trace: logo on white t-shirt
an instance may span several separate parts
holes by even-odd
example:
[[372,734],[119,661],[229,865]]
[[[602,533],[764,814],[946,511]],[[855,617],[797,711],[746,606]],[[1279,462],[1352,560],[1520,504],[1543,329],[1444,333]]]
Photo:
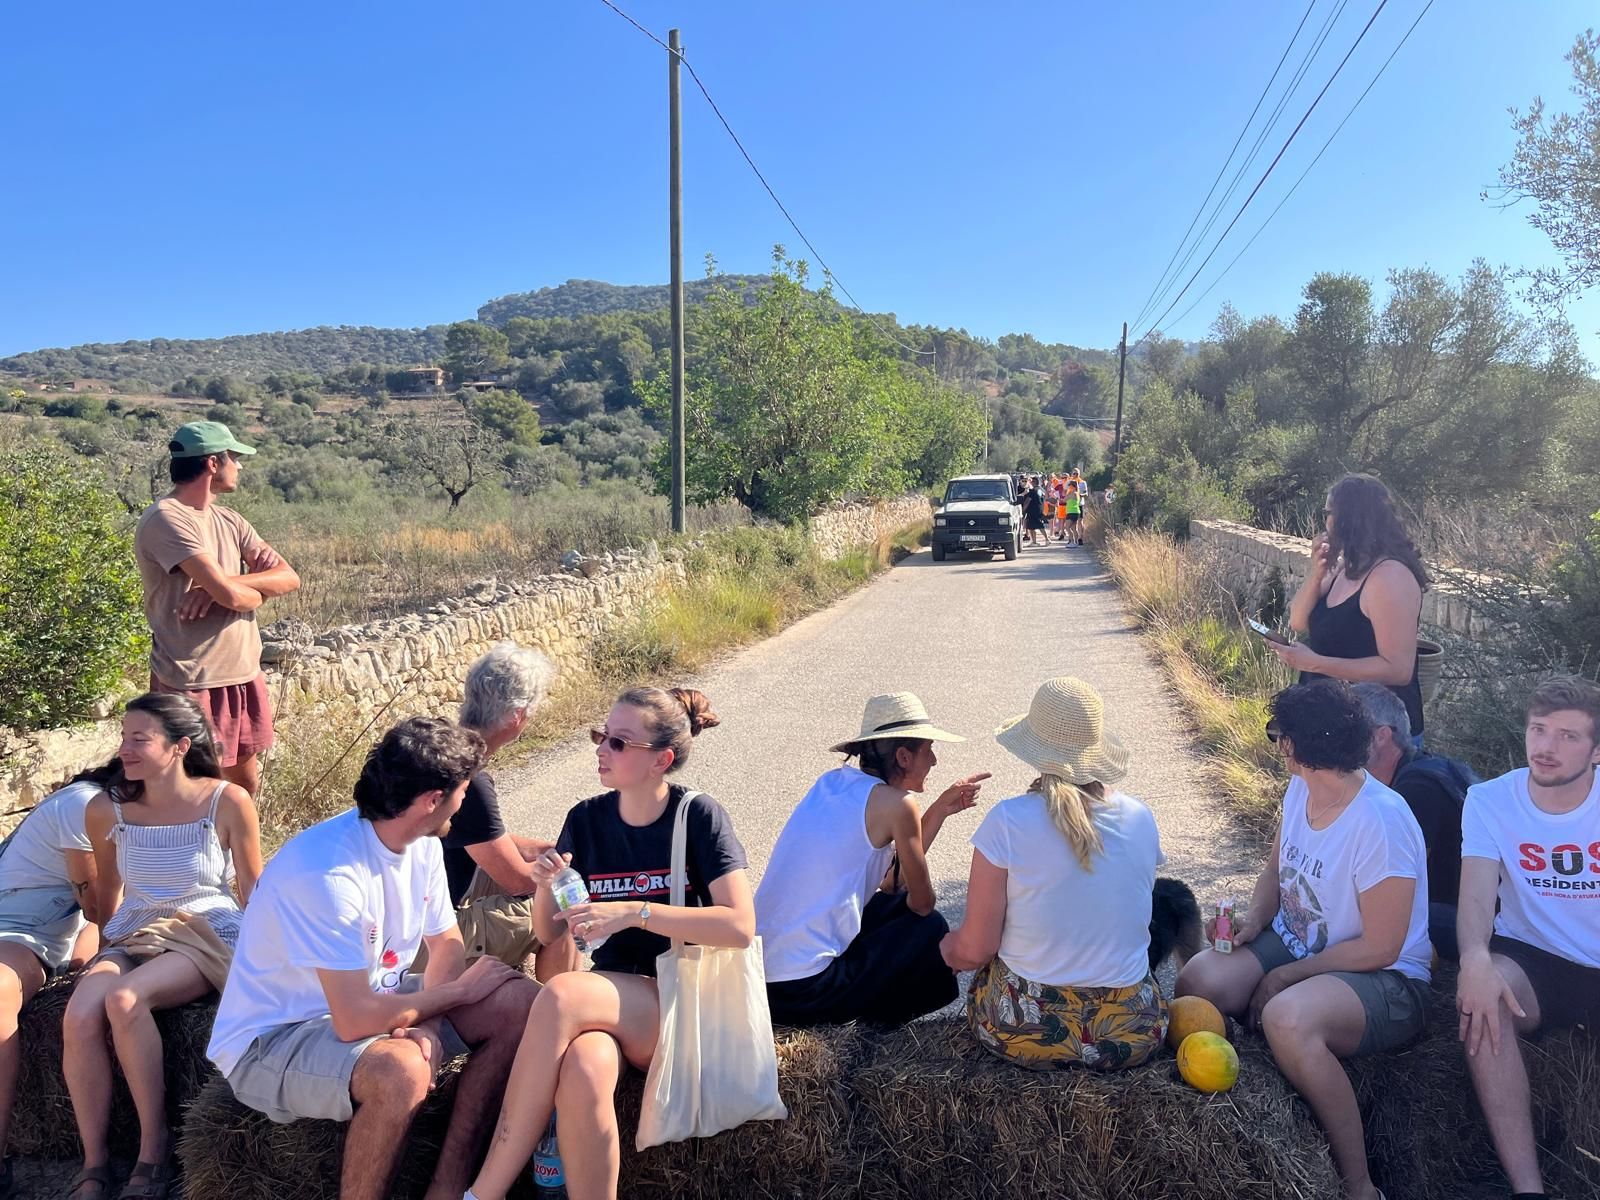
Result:
[[1581,892],[1600,897],[1600,840],[1585,848],[1573,843],[1558,844],[1548,848],[1538,842],[1524,842],[1519,845],[1518,867],[1528,874],[1523,877],[1529,886],[1538,890],[1568,893]]

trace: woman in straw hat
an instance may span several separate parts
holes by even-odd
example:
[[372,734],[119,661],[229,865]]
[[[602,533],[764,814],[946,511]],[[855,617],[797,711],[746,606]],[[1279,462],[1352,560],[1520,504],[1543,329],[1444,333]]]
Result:
[[1103,702],[1093,688],[1077,678],[1059,677],[1039,687],[1028,713],[1000,727],[998,742],[1041,773],[1025,794],[996,803],[975,834],[965,922],[942,943],[943,957],[953,970],[977,970],[969,996],[968,1019],[982,1046],[1035,1070],[1076,1064],[1106,1070],[1141,1064],[1158,1048],[1166,1031],[1167,1008],[1150,963],[1150,925],[1156,868],[1163,860],[1155,819],[1140,801],[1114,790],[1127,771],[1128,751],[1103,728]]
[[986,774],[973,775],[950,786],[923,812],[914,798],[937,763],[932,743],[964,740],[933,725],[921,701],[908,692],[869,699],[858,735],[831,747],[858,762],[830,770],[815,782],[784,825],[756,895],[757,930],[762,938],[771,1014],[776,1023],[807,1025],[861,1020],[898,1025],[943,1007],[957,996],[956,979],[938,951],[948,926],[938,911],[925,855],[948,816],[973,807]]

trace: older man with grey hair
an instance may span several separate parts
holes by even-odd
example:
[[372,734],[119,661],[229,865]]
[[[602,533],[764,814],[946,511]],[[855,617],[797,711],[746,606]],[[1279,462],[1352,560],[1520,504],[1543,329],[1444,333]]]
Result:
[[[510,834],[501,815],[493,779],[486,769],[473,777],[443,843],[446,875],[468,959],[488,955],[520,969],[529,954],[536,954],[536,975],[541,981],[577,966],[579,957],[570,934],[542,947],[533,931],[531,894],[537,887],[529,865],[555,843]],[[459,722],[482,736],[490,756],[519,737],[547,695],[556,668],[544,654],[508,641],[495,645],[469,668]]]
[[1455,759],[1416,749],[1412,743],[1409,717],[1403,700],[1385,685],[1367,682],[1352,687],[1375,729],[1366,767],[1367,773],[1399,794],[1407,803],[1422,830],[1427,852],[1430,937],[1440,956],[1454,962],[1457,956],[1456,921],[1461,866],[1462,816],[1467,788],[1480,781],[1471,768]]

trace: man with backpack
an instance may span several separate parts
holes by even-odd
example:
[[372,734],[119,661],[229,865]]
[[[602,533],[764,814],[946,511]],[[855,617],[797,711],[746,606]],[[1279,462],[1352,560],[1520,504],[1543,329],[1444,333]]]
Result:
[[1467,789],[1481,781],[1469,766],[1457,760],[1413,748],[1409,718],[1404,701],[1386,686],[1368,682],[1353,687],[1375,729],[1366,769],[1367,773],[1403,797],[1423,831],[1427,854],[1430,938],[1441,959],[1457,960],[1456,921],[1461,863],[1462,815]]

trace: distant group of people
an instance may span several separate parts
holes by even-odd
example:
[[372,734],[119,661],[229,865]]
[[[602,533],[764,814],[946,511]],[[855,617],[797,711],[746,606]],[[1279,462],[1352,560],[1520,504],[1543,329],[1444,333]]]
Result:
[[1051,537],[1069,544],[1083,545],[1083,523],[1090,495],[1089,485],[1079,468],[1073,468],[1069,474],[1033,475],[1024,474],[1016,477],[1014,482],[1018,489],[1018,502],[1023,511],[1023,526],[1027,544],[1046,545]]
[[[174,492],[144,514],[136,541],[153,631],[152,690],[125,705],[118,754],[54,792],[0,845],[0,1143],[16,1096],[19,1012],[54,972],[80,970],[65,1015],[63,1063],[85,1156],[70,1196],[98,1200],[116,1189],[107,1142],[115,1055],[141,1120],[138,1159],[119,1196],[166,1197],[175,1179],[156,1011],[221,994],[207,1053],[240,1102],[278,1122],[317,1118],[349,1122],[340,1183],[344,1198],[387,1197],[412,1122],[445,1063],[467,1054],[428,1194],[432,1200],[502,1200],[555,1118],[569,1195],[616,1196],[621,1145],[613,1094],[623,1068],[649,1068],[662,1026],[656,960],[676,944],[764,951],[766,1009],[778,1024],[904,1023],[951,1005],[968,970],[965,1017],[979,1046],[1024,1068],[1131,1069],[1157,1053],[1169,1020],[1156,968],[1175,951],[1178,995],[1199,995],[1263,1032],[1278,1064],[1323,1123],[1350,1200],[1373,1200],[1359,1110],[1340,1060],[1408,1045],[1424,1027],[1437,956],[1460,959],[1456,1001],[1471,1074],[1515,1196],[1542,1195],[1521,1036],[1600,1019],[1600,687],[1570,676],[1542,681],[1526,706],[1526,766],[1487,782],[1419,746],[1420,692],[1412,709],[1421,564],[1370,510],[1385,500],[1363,482],[1335,487],[1312,575],[1290,608],[1313,645],[1279,652],[1307,675],[1272,699],[1267,730],[1290,775],[1278,830],[1227,953],[1201,944],[1199,905],[1183,884],[1156,876],[1165,856],[1151,809],[1120,789],[1132,762],[1093,686],[1070,675],[1048,680],[995,740],[1036,774],[1024,792],[992,804],[974,831],[964,920],[953,930],[938,910],[927,854],[950,820],[978,805],[987,772],[954,781],[923,806],[940,745],[957,741],[910,692],[876,695],[787,819],[757,890],[728,810],[678,778],[700,733],[720,723],[705,694],[689,689],[630,688],[590,733],[601,792],[572,806],[553,841],[509,831],[486,762],[520,736],[548,693],[555,669],[538,651],[502,642],[469,668],[459,720],[401,719],[367,752],[349,810],[297,833],[264,865],[254,795],[272,728],[252,612],[299,582],[284,560],[214,498],[235,488],[243,445],[215,423],[196,423],[172,441]],[[582,878],[589,899],[561,909],[554,886],[569,869]],[[673,903],[672,839],[684,817],[683,904]]]

